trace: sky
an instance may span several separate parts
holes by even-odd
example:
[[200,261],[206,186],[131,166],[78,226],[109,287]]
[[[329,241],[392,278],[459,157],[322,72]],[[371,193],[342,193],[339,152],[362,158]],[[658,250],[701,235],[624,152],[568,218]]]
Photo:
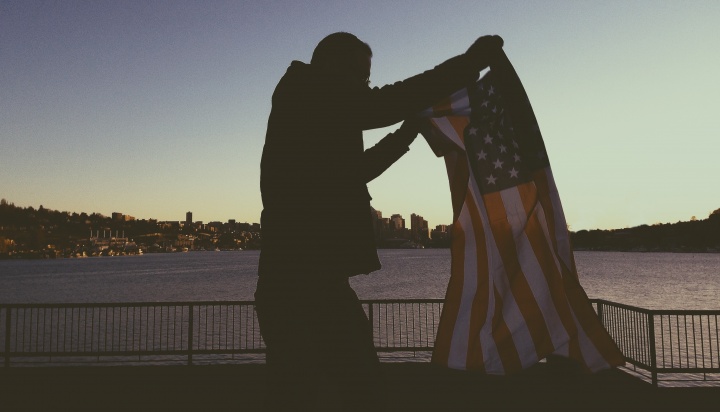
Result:
[[[296,1],[292,0],[224,1],[64,1],[0,0],[0,197],[21,207],[39,207],[72,212],[123,213],[141,219],[184,220],[186,211],[193,211],[193,220],[259,222],[262,205],[259,187],[259,166],[273,89],[293,59],[308,62],[316,43],[329,33],[348,30],[373,48],[372,87],[392,83],[431,68],[452,56],[463,53],[477,37],[491,33],[504,37],[505,50],[523,82],[539,122],[570,230],[619,228],[702,219],[720,207],[720,79],[720,2],[716,0],[554,1]],[[452,209],[444,161],[436,158],[422,138],[417,138],[406,156],[369,185],[374,207],[387,217],[398,212],[409,222],[411,213],[422,215],[432,226],[452,223]],[[365,146],[370,147],[396,127],[364,132]]]

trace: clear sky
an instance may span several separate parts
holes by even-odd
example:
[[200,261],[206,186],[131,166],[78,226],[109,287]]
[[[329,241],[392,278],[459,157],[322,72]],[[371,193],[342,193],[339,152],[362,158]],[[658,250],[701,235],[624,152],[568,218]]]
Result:
[[[479,35],[498,34],[505,39],[505,50],[520,75],[538,118],[571,230],[621,227],[703,218],[720,206],[720,0],[668,1],[449,1],[296,1],[292,0],[224,1],[63,1],[0,0],[0,196],[15,204],[74,212],[124,213],[141,219],[184,220],[185,212],[192,211],[195,220],[259,222],[262,206],[259,188],[259,164],[273,88],[292,60],[308,61],[317,42],[329,33],[348,30],[370,44],[374,53],[371,86],[392,83],[429,68],[465,50]],[[408,221],[411,213],[423,215],[432,225],[451,223],[452,215],[444,161],[435,157],[420,137],[405,157],[370,185],[374,207],[387,215],[400,212]],[[394,128],[365,132],[366,148]]]

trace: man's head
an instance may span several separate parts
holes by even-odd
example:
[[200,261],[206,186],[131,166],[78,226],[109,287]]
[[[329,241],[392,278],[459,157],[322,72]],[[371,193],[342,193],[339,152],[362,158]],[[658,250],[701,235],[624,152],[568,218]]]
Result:
[[368,81],[370,74],[372,51],[369,45],[363,42],[353,35],[345,32],[337,32],[329,35],[319,42],[313,53],[311,61],[312,65],[328,71],[345,74],[356,78],[364,82]]

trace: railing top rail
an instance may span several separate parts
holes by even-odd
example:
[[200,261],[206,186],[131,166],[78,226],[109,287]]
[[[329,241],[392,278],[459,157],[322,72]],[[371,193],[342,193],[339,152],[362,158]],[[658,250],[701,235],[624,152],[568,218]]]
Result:
[[676,315],[681,316],[686,315],[690,316],[695,315],[711,315],[720,316],[720,310],[681,310],[663,309],[661,310],[651,310],[652,314],[657,315]]
[[[245,300],[233,301],[223,300],[221,301],[181,301],[137,302],[112,302],[94,303],[86,302],[64,303],[16,303],[6,304],[0,303],[0,309],[7,308],[80,308],[125,307],[157,307],[180,306],[245,305],[255,305],[254,301]],[[601,299],[589,299],[593,303],[599,303],[607,306],[611,306],[646,314],[659,315],[677,315],[682,316],[701,315],[720,316],[720,310],[680,310],[664,309],[660,310],[648,309]],[[415,298],[413,299],[364,299],[360,300],[362,304],[431,303],[444,303],[444,298]]]
[[593,303],[600,303],[604,305],[617,307],[625,309],[643,313],[647,313],[652,312],[648,309],[642,308],[635,306],[619,303],[602,299],[589,299]]
[[[0,304],[0,308],[48,308],[109,307],[140,307],[163,306],[187,306],[191,305],[198,306],[225,305],[254,305],[256,301],[230,301],[224,300],[222,301],[180,301],[138,302],[110,302],[96,303],[86,302],[64,303],[22,303]],[[389,303],[443,303],[445,299],[439,298],[417,298],[413,299],[364,299],[360,302],[364,304]]]
[[360,302],[364,304],[389,303],[444,303],[445,300],[442,298],[416,298],[414,299],[364,299]]
[[609,301],[602,299],[590,299],[591,302],[596,303],[601,303],[608,306],[612,306],[647,314],[658,315],[720,315],[720,310],[698,310],[694,309],[690,310],[684,309],[648,309],[620,303]]
[[108,307],[142,307],[165,306],[190,306],[233,305],[254,305],[255,301],[164,301],[159,301],[157,302],[113,302],[93,303],[87,302],[65,303],[28,303],[0,304],[0,308],[63,308]]

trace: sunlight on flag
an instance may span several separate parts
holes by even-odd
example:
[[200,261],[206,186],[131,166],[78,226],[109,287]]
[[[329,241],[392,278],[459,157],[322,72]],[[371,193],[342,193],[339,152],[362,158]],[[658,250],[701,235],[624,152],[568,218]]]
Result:
[[570,243],[569,233],[539,128],[522,85],[507,57],[503,53],[478,82],[460,91],[421,114],[430,120],[423,134],[435,153],[445,158],[454,212],[451,275],[433,354],[433,362],[457,369],[479,370],[493,374],[507,374],[526,368],[553,354],[575,359],[588,370],[595,371],[624,364],[623,356],[602,325],[579,282]]

